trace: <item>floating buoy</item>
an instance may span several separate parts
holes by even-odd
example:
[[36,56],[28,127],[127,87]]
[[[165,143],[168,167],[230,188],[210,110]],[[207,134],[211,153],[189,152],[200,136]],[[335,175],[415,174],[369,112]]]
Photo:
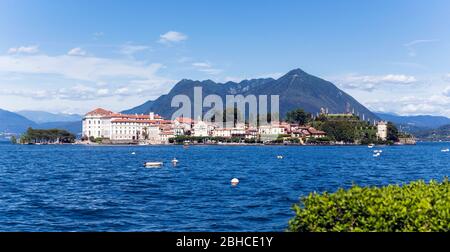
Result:
[[147,162],[143,164],[145,165],[144,166],[148,168],[154,168],[161,167],[163,164],[163,162]]
[[283,156],[279,155],[278,154],[277,159],[283,159]]
[[233,186],[237,186],[239,183],[239,179],[235,178],[234,177],[231,181],[231,185]]

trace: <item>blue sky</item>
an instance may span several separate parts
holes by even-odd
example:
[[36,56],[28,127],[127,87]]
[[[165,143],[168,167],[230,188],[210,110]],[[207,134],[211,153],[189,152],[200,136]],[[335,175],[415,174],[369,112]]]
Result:
[[107,0],[76,1],[0,0],[0,108],[12,110],[35,109],[57,112],[83,113],[95,107],[102,106],[116,111],[129,108],[165,93],[180,79],[211,79],[220,82],[270,76],[277,77],[296,67],[331,81],[373,110],[395,112],[401,114],[430,114],[450,116],[450,18],[448,14],[450,2],[445,0],[417,1],[412,0],[358,1],[354,0],[332,1],[193,1],[118,1]]

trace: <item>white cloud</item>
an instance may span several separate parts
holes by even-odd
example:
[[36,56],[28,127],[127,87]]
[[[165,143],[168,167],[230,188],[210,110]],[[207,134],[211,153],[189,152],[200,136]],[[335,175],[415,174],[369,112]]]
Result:
[[34,54],[38,52],[39,50],[39,46],[37,45],[33,45],[31,46],[23,46],[11,48],[9,48],[8,53],[11,54],[23,53],[26,54]]
[[129,56],[142,51],[148,50],[151,48],[148,46],[142,45],[138,45],[126,44],[120,47],[120,53],[125,55],[129,55]]
[[381,85],[409,85],[413,84],[417,82],[417,80],[414,76],[410,76],[401,74],[374,75],[361,75],[351,74],[343,77],[333,78],[338,83],[344,88],[352,89],[356,89],[368,91],[371,91]]
[[132,79],[151,79],[155,78],[155,73],[163,66],[157,63],[149,64],[133,60],[121,60],[93,57],[73,57],[66,55],[59,56],[37,55],[32,56],[0,56],[0,73],[44,74],[53,74],[62,76],[69,79],[97,82],[101,82],[109,78],[115,78],[120,77]]
[[421,40],[414,40],[404,44],[408,51],[408,55],[412,57],[414,57],[417,55],[415,47],[421,44],[437,42],[440,40],[432,39],[423,39]]
[[78,47],[76,48],[72,48],[74,49],[69,50],[67,54],[71,56],[86,56],[87,54],[88,53],[84,50]]
[[392,112],[401,115],[443,115],[450,116],[450,97],[446,97],[442,95],[433,95],[424,98],[422,97],[410,96],[400,97],[397,99],[377,99],[370,101],[366,101],[365,104],[370,109],[373,111],[377,111]]
[[444,81],[450,82],[450,74],[447,74],[443,76]]
[[223,71],[222,69],[214,68],[211,63],[207,62],[196,62],[192,63],[192,65],[196,70],[210,75],[216,75],[222,73]]
[[192,66],[200,68],[210,68],[211,66],[211,64],[206,62],[194,62],[196,63],[192,63]]
[[105,35],[104,32],[97,32],[93,33],[93,36],[94,40],[98,40],[99,39]]
[[2,84],[0,95],[7,96],[17,96],[23,98],[54,100],[58,99],[74,101],[81,100],[95,100],[100,98],[132,96],[136,98],[154,98],[169,90],[175,81],[158,75],[157,72],[164,66],[158,63],[149,63],[131,59],[115,59],[94,57],[90,56],[80,57],[65,55],[54,56],[44,55],[0,55],[0,76],[8,76],[12,74],[25,77],[30,83],[25,83],[23,79]]
[[450,97],[450,86],[448,87],[444,90],[443,95],[447,97]]
[[159,42],[162,43],[180,42],[188,39],[188,36],[182,33],[175,31],[170,31],[166,33],[161,35],[160,36]]

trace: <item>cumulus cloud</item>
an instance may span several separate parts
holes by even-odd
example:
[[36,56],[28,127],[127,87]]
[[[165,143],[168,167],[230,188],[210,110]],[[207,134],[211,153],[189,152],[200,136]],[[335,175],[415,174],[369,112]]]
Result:
[[408,55],[412,57],[415,57],[417,54],[416,50],[416,46],[420,45],[421,44],[437,42],[440,40],[432,39],[423,39],[421,40],[414,40],[404,44],[408,51]]
[[417,80],[414,76],[410,76],[401,74],[374,75],[360,75],[350,74],[335,80],[344,88],[353,89],[357,89],[369,91],[373,90],[377,87],[381,85],[409,85],[413,84],[417,82]]
[[9,79],[9,83],[4,83],[4,88],[0,91],[0,95],[18,96],[28,98],[50,100],[54,99],[73,100],[93,100],[106,97],[123,97],[127,96],[151,98],[158,96],[170,89],[175,81],[158,75],[158,71],[164,66],[162,64],[144,62],[133,59],[116,59],[95,57],[91,56],[77,57],[66,55],[51,56],[42,54],[36,55],[20,55],[0,55],[0,76],[8,76],[12,74],[22,76],[33,76],[27,80],[35,83],[25,83],[23,79],[15,81]]
[[188,39],[188,36],[182,33],[175,31],[170,31],[166,33],[161,35],[160,36],[159,42],[162,43],[167,43],[180,42]]
[[368,108],[374,111],[378,111],[391,112],[402,115],[443,115],[450,116],[450,98],[440,94],[438,95],[432,95],[428,97],[422,97],[410,96],[400,97],[394,100],[390,99],[378,99],[370,101],[366,101],[365,104]]
[[31,46],[24,46],[9,48],[8,53],[11,54],[16,54],[20,53],[29,54],[34,54],[38,52],[39,50],[39,46],[37,45],[33,45]]
[[86,56],[87,54],[88,53],[84,50],[78,47],[76,48],[72,48],[74,49],[69,50],[67,54],[71,56]]

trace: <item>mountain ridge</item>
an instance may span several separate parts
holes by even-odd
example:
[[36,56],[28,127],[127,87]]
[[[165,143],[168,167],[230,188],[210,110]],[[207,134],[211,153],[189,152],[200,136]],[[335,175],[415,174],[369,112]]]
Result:
[[130,109],[122,111],[122,113],[135,114],[154,112],[168,118],[179,108],[171,108],[171,99],[176,95],[182,94],[187,95],[193,102],[193,88],[197,86],[202,87],[203,98],[211,94],[217,95],[224,99],[226,95],[235,95],[240,94],[245,96],[250,94],[257,95],[280,95],[280,114],[283,118],[288,111],[299,108],[302,108],[314,114],[320,112],[321,108],[328,108],[330,113],[342,113],[349,109],[353,110],[362,116],[364,114],[365,119],[375,120],[379,118],[363,105],[355,99],[332,83],[323,79],[309,74],[298,68],[290,71],[286,74],[277,79],[269,78],[264,78],[245,80],[238,82],[217,83],[213,81],[209,80],[200,81],[196,80],[182,79],[167,93],[154,100],[150,100],[145,103]]

